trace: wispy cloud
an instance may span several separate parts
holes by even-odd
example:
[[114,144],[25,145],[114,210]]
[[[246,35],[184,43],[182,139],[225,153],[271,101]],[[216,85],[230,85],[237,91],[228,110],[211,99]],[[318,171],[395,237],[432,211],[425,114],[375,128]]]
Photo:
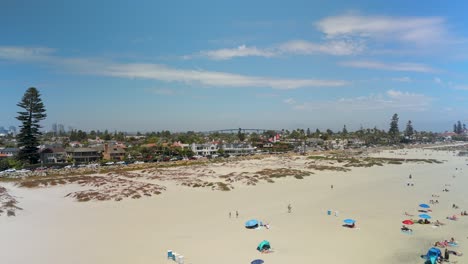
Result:
[[287,99],[286,100],[285,98],[284,103],[291,105],[295,105],[296,103],[296,101],[294,99],[290,98]]
[[364,42],[360,41],[342,40],[336,40],[319,43],[302,40],[292,40],[265,48],[258,48],[254,46],[250,47],[243,45],[237,47],[203,51],[192,55],[186,55],[181,58],[186,59],[191,59],[199,57],[202,57],[214,60],[226,60],[238,57],[262,57],[269,58],[278,56],[297,55],[327,54],[337,56],[347,56],[361,53],[365,48]]
[[346,15],[334,16],[323,19],[316,24],[317,28],[329,38],[354,37],[376,39],[388,41],[395,41],[420,45],[430,45],[436,43],[446,42],[450,38],[444,18],[440,17],[402,17],[380,16],[374,16],[354,15]]
[[126,78],[135,78],[148,79],[169,82],[181,82],[192,85],[201,85],[215,87],[260,87],[286,90],[310,87],[340,87],[346,85],[347,81],[339,80],[307,79],[301,79],[279,78],[259,76],[251,76],[232,73],[213,71],[174,68],[169,66],[160,64],[138,63],[121,63],[110,61],[96,59],[80,58],[65,58],[51,55],[52,50],[46,49],[0,47],[3,52],[0,55],[0,59],[30,63],[40,62],[56,68],[74,73],[99,75]]
[[27,47],[5,46],[0,46],[0,59],[18,61],[27,61],[40,60],[47,59],[54,51],[54,49],[43,47]]
[[284,90],[308,87],[335,87],[347,85],[346,81],[336,80],[304,79],[288,79],[264,77],[250,76],[221,72],[197,70],[189,70],[172,68],[164,65],[154,64],[114,64],[106,67],[101,73],[105,75],[118,77],[135,78],[151,79],[169,82],[182,82],[190,84],[200,84],[208,86],[225,87],[267,87],[275,89],[284,89]]
[[283,102],[290,105],[296,110],[315,111],[326,109],[330,109],[330,111],[346,112],[359,111],[395,110],[410,111],[420,112],[421,111],[425,111],[429,109],[433,98],[429,97],[425,95],[394,90],[389,90],[384,94],[373,95],[347,98],[343,98],[333,101],[319,101],[298,103],[293,99],[287,99]]
[[[237,57],[245,57],[250,56],[267,57],[265,58],[276,56],[276,52],[266,49],[259,49],[255,47],[248,47],[245,45],[241,45],[236,48],[228,49],[222,49],[206,51],[202,51],[199,55],[205,57],[215,60],[224,60],[231,59]],[[185,59],[191,58],[191,56],[186,56]]]
[[430,73],[437,72],[437,70],[428,65],[416,63],[387,63],[383,62],[375,61],[355,60],[357,61],[349,61],[341,62],[340,65],[348,67],[381,70],[396,71],[411,72]]
[[354,41],[348,40],[337,40],[325,42],[320,44],[312,42],[301,40],[293,40],[280,45],[277,51],[282,54],[293,54],[306,55],[320,53],[339,56],[347,55],[351,55],[360,53],[365,49],[363,42]]

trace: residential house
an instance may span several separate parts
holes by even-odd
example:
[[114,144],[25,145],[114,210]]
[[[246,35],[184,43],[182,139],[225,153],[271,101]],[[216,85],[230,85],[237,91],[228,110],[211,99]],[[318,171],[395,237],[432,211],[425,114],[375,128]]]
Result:
[[46,147],[39,150],[40,158],[41,162],[46,164],[53,163],[62,163],[66,162],[67,157],[67,153],[63,147]]
[[126,153],[125,149],[121,146],[117,145],[110,145],[106,143],[105,145],[104,143],[104,151],[102,152],[103,156],[104,159],[107,160],[117,161],[117,160],[121,161],[125,159],[125,155]]
[[232,155],[238,155],[251,154],[255,152],[256,148],[249,144],[245,144],[239,143],[241,144],[225,144],[221,147],[224,151],[224,153]]
[[0,149],[0,154],[3,154],[7,156],[7,157],[11,157],[16,156],[19,152],[19,148],[3,148],[5,149]]
[[204,156],[216,154],[218,153],[219,147],[217,144],[210,143],[206,144],[197,144],[193,143],[191,146],[192,151],[195,155]]
[[97,150],[93,148],[70,148],[66,150],[67,156],[67,158],[73,159],[75,162],[80,163],[86,163],[99,161],[101,159],[101,155],[98,150]]

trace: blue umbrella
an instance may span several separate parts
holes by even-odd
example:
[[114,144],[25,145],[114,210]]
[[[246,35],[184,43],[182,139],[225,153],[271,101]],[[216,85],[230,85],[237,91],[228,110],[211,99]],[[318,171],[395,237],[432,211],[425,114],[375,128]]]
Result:
[[249,228],[250,227],[254,227],[258,225],[258,221],[254,219],[250,220],[245,223],[245,227]]
[[419,206],[422,208],[430,208],[430,206],[426,204],[420,204]]
[[419,217],[423,219],[431,219],[431,216],[426,214],[420,214]]
[[355,223],[355,220],[351,219],[345,219],[344,222],[346,224],[351,224]]
[[255,259],[257,260],[254,260],[250,263],[253,264],[263,264],[264,262],[264,261],[260,259]]

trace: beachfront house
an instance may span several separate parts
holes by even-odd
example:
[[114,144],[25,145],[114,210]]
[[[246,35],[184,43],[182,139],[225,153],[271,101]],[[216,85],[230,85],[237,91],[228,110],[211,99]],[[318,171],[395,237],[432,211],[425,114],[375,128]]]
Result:
[[86,163],[99,161],[101,159],[101,155],[97,149],[91,148],[70,148],[66,150],[68,160],[69,159],[71,159],[78,163]]
[[107,144],[104,144],[104,150],[102,153],[105,160],[117,161],[121,161],[125,159],[126,150],[120,145],[115,144],[111,145]]
[[240,143],[236,144],[225,144],[222,146],[222,150],[223,148],[225,154],[234,155],[245,155],[254,153],[256,151],[256,147],[254,147],[250,144]]
[[56,163],[62,163],[66,162],[67,157],[67,153],[63,147],[46,147],[39,150],[40,158],[41,162],[45,164]]
[[206,156],[216,154],[218,153],[219,147],[217,144],[210,143],[204,144],[198,144],[194,143],[191,145],[191,149],[194,154],[200,156]]

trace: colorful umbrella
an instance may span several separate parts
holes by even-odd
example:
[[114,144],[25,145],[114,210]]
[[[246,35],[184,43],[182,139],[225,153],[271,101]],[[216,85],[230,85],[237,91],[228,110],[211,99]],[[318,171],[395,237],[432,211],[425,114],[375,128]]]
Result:
[[346,224],[352,224],[356,222],[355,220],[351,219],[345,219],[344,222]]
[[250,220],[245,223],[245,227],[247,228],[251,228],[259,226],[258,225],[258,221],[254,219]]
[[250,263],[253,264],[263,264],[264,262],[264,261],[260,259],[255,259],[257,260],[254,260]]
[[420,204],[419,206],[422,208],[430,208],[430,206],[426,204]]
[[426,214],[420,214],[419,217],[423,219],[431,219],[431,216]]
[[406,220],[402,221],[403,224],[408,225],[412,225],[415,223],[413,221],[409,220]]

